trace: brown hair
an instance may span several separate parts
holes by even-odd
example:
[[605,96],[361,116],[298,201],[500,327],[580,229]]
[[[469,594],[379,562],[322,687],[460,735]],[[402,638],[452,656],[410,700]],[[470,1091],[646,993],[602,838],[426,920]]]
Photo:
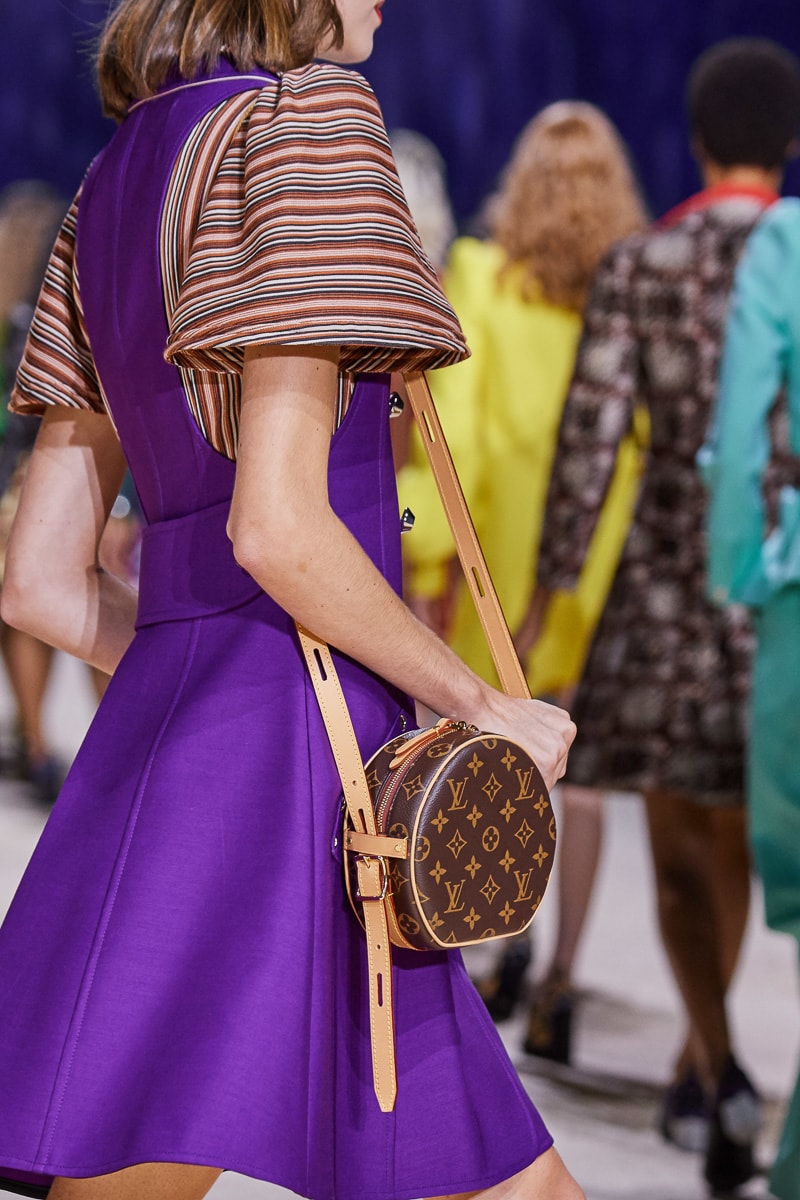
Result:
[[101,97],[105,114],[121,121],[131,102],[153,95],[173,71],[189,80],[203,67],[212,66],[224,54],[240,72],[260,68],[281,72],[303,65],[312,60],[322,39],[332,34],[334,45],[341,45],[343,30],[335,0],[121,0],[106,21],[99,46],[97,64]]
[[601,258],[614,242],[647,226],[647,217],[622,139],[610,121],[595,107],[585,102],[560,102],[547,107],[526,126],[518,140],[498,193],[490,203],[488,216],[491,235],[507,254],[502,276],[518,263],[522,268],[522,294],[527,301],[542,296],[548,302],[581,312],[589,285]]

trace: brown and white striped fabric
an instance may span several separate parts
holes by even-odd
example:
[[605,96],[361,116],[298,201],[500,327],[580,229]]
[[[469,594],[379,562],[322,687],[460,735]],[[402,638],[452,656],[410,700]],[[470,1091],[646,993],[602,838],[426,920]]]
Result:
[[[378,104],[368,83],[356,73],[331,64],[315,64],[286,74],[259,90],[240,93],[217,106],[195,126],[175,165],[163,209],[160,247],[164,300],[170,330],[165,356],[178,367],[188,403],[206,440],[226,457],[235,458],[244,347],[255,344],[340,346],[342,374],[433,368],[456,362],[468,355],[461,328],[424,253],[400,185]],[[49,403],[67,403],[103,411],[104,407],[83,324],[74,255],[76,201],[54,252],[13,405],[19,411],[42,412]]]
[[21,364],[18,370],[11,408],[17,412],[40,415],[51,405],[57,404],[105,413],[106,406],[89,345],[81,304],[75,257],[75,246],[79,192],[65,218],[52,251]]

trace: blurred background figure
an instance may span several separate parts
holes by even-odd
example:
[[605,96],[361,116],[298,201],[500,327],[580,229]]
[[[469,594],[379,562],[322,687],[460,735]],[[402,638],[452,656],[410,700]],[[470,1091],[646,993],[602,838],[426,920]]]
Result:
[[[730,311],[715,420],[701,458],[711,490],[709,518],[709,592],[714,600],[746,604],[753,613],[756,637],[748,765],[751,842],[764,889],[767,923],[800,941],[800,752],[797,747],[800,716],[800,202],[791,198],[778,203],[763,217],[749,241],[737,272]],[[770,1181],[771,1191],[780,1200],[794,1200],[800,1193],[800,1083],[798,1079]],[[781,429],[781,417],[788,417],[788,432]]]
[[[468,362],[431,377],[436,403],[505,614],[512,628],[520,623],[531,599],[546,494],[562,407],[574,364],[587,288],[597,265],[613,242],[646,226],[645,210],[621,139],[603,113],[586,103],[562,102],[544,109],[522,132],[499,189],[484,215],[490,239],[461,238],[454,244],[444,278],[448,295],[462,321],[473,356]],[[579,675],[589,638],[608,591],[629,524],[640,472],[641,449],[633,434],[620,447],[614,479],[576,590],[555,597],[543,635],[525,664],[532,693],[557,695],[564,704]],[[413,438],[411,460],[399,478],[400,498],[420,519],[405,544],[409,594],[419,615],[447,638],[472,667],[487,679],[495,678],[488,648],[453,554],[453,545],[419,439]],[[586,912],[600,843],[599,797],[582,789],[561,788],[559,924],[552,976],[567,979]],[[492,977],[480,986],[495,1019],[508,1018],[521,993],[531,951],[527,937],[508,947]],[[539,1031],[537,1050],[562,1061],[569,1056],[570,1002],[562,987],[552,1022]]]
[[[2,385],[0,463],[0,578],[11,523],[15,512],[25,468],[38,429],[39,419],[6,412],[7,402],[22,353],[47,259],[67,203],[46,183],[23,180],[0,193],[0,342],[2,346]],[[7,735],[4,766],[7,772],[29,782],[35,799],[46,806],[55,800],[65,770],[48,745],[42,725],[42,707],[53,658],[52,648],[19,630],[3,625],[0,629],[0,647],[16,708],[14,727]]]
[[[398,128],[389,132],[390,141],[401,183],[427,257],[441,278],[449,250],[457,231],[452,206],[448,192],[446,164],[442,155],[430,139],[411,129]],[[403,420],[392,420],[390,425],[395,466],[398,472],[407,461],[412,423],[408,406]],[[392,389],[406,403],[407,399],[402,377],[396,374],[392,380]]]
[[715,394],[726,304],[738,255],[756,221],[777,198],[784,163],[800,125],[800,67],[793,56],[770,41],[734,38],[701,55],[689,80],[688,103],[694,148],[706,187],[649,231],[617,246],[603,262],[591,291],[576,372],[564,412],[539,557],[539,586],[528,624],[533,629],[550,592],[576,586],[613,470],[618,444],[629,432],[637,402],[646,401],[651,419],[651,451],[634,523],[575,698],[573,713],[580,731],[568,768],[568,782],[644,793],[647,810],[661,933],[687,1013],[688,1030],[663,1107],[662,1132],[681,1147],[706,1150],[705,1177],[714,1192],[734,1189],[754,1173],[752,1147],[761,1119],[757,1093],[734,1059],[725,1001],[745,930],[750,894],[749,863],[745,836],[743,755],[752,641],[744,614],[716,609],[706,598],[704,521],[705,495],[695,464]]
[[[37,417],[7,412],[7,403],[24,347],[47,260],[67,205],[63,198],[44,181],[19,181],[0,194],[0,393],[0,582],[7,542],[26,468],[40,423]],[[53,665],[53,648],[22,631],[0,624],[0,648],[15,706],[15,722],[4,738],[2,768],[7,774],[28,782],[33,798],[44,806],[53,804],[67,769],[50,747],[43,725],[43,704]],[[100,554],[104,566],[132,583],[135,578],[140,525],[138,501],[129,478],[117,501],[103,537]],[[102,672],[89,668],[95,696],[101,698],[109,679]]]
[[[546,109],[523,130],[499,191],[486,212],[490,241],[461,237],[452,247],[444,279],[449,297],[460,317],[473,357],[453,370],[431,375],[434,397],[509,625],[520,623],[531,593],[544,502],[560,416],[575,357],[586,290],[597,264],[613,241],[644,226],[646,218],[621,140],[605,117],[589,104],[562,102]],[[416,608],[432,626],[446,632],[452,644],[484,678],[494,679],[491,658],[467,592],[456,571],[452,541],[419,440],[413,438],[412,461],[400,477],[400,497],[421,519],[405,544],[409,586]],[[552,641],[537,647],[528,669],[535,692],[556,692],[574,681],[582,654],[574,632],[586,608],[599,609],[596,587],[565,599],[563,620],[556,611],[551,621]]]
[[430,261],[439,273],[443,271],[450,246],[456,235],[456,225],[447,187],[447,174],[444,159],[431,140],[418,132],[408,129],[390,130],[390,140],[399,176],[425,251]]

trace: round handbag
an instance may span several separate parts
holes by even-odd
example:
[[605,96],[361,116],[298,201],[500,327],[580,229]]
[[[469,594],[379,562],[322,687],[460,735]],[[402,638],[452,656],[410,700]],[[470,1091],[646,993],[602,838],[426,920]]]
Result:
[[[547,790],[536,764],[522,748],[506,738],[493,736],[461,722],[442,721],[432,728],[403,734],[386,743],[364,766],[379,834],[407,841],[407,856],[386,859],[386,903],[390,938],[394,945],[415,950],[447,949],[520,933],[530,924],[543,896],[554,861],[556,825]],[[345,882],[352,907],[364,924],[355,866],[356,854],[345,854]],[[345,809],[343,842],[346,850],[353,822]]]

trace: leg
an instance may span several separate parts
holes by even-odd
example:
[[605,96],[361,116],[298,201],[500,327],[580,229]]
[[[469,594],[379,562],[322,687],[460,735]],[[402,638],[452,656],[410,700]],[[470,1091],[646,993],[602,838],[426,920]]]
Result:
[[745,807],[731,808],[716,807],[710,810],[711,840],[710,876],[717,923],[719,952],[724,984],[727,991],[737,967],[748,919],[751,889],[751,862],[747,838],[747,811]]
[[[715,853],[730,871],[738,866],[750,886],[747,858],[740,852],[728,857],[714,845],[719,813],[679,796],[649,795],[646,799],[662,936],[689,1018],[692,1066],[707,1096],[711,1098],[704,1176],[715,1191],[732,1191],[754,1174],[753,1142],[760,1123],[760,1102],[750,1083],[732,1059],[726,1008],[727,990],[741,938],[743,920],[740,882],[737,892],[741,900],[730,924],[728,948],[723,952],[723,932],[717,918],[718,891],[713,883]],[[693,1148],[669,1132],[671,1122],[691,1115],[677,1099],[690,1081],[685,1079],[668,1089],[661,1130],[687,1148]],[[736,820],[729,822],[730,849],[735,846]]]
[[459,1197],[448,1197],[447,1200],[586,1200],[585,1194],[567,1170],[555,1148],[551,1148],[534,1161],[530,1167],[495,1186],[477,1193],[465,1194]]
[[26,741],[28,752],[32,760],[43,759],[47,753],[41,722],[42,703],[52,663],[52,648],[23,632],[4,625],[0,637],[0,645],[17,706],[20,731]]
[[138,1165],[110,1174],[88,1179],[59,1178],[54,1182],[47,1200],[202,1200],[222,1173],[219,1169],[171,1163],[148,1163]]
[[590,904],[601,849],[603,813],[603,793],[597,790],[567,785],[561,788],[562,809],[559,836],[559,918],[556,944],[549,967],[536,990],[531,1007],[524,1047],[527,1053],[561,1062],[570,1062],[573,1005],[571,978],[573,963]]
[[603,826],[603,793],[593,789],[564,785],[561,789],[562,813],[559,842],[559,914],[557,938],[548,976],[558,976],[568,984],[571,977],[573,963],[588,911],[600,856]]
[[[729,808],[717,807],[708,811],[711,833],[709,876],[716,918],[719,958],[725,990],[729,988],[737,966],[748,920],[751,888],[750,879],[751,867],[746,828],[747,816],[745,807]],[[676,1077],[681,1078],[690,1070],[696,1070],[695,1064],[702,1056],[702,1043],[698,1046],[698,1036],[690,1030],[676,1064]]]
[[696,1058],[695,1066],[703,1083],[711,1089],[722,1072],[731,1048],[725,1001],[727,983],[722,964],[714,894],[708,865],[712,854],[713,832],[709,810],[684,797],[651,794],[645,798],[655,876],[659,924],[665,948],[688,1015]]

